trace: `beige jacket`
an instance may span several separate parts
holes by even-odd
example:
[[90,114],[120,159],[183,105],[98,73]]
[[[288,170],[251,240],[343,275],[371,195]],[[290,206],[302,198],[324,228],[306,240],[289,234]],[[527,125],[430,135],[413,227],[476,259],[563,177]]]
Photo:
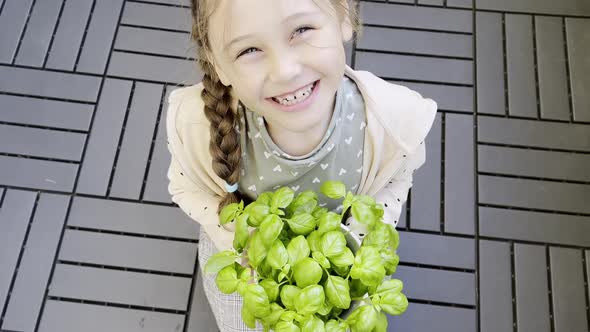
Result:
[[[433,123],[437,109],[437,103],[404,86],[390,83],[366,71],[357,71],[346,65],[345,74],[355,81],[365,101],[367,124],[365,135],[363,169],[358,193],[382,198],[396,194],[398,204],[395,208],[398,218],[412,180],[412,172],[425,162],[425,155],[423,142]],[[167,175],[170,182],[168,188],[173,200],[187,215],[200,224],[215,244],[218,250],[231,249],[234,233],[219,226],[219,219],[216,212],[220,196],[225,193],[224,181],[215,174],[212,168],[212,159],[209,152],[210,124],[203,111],[203,102],[199,96],[203,87],[202,82],[195,85],[179,88],[171,92],[168,99],[167,124],[168,148],[171,154],[171,162]]]

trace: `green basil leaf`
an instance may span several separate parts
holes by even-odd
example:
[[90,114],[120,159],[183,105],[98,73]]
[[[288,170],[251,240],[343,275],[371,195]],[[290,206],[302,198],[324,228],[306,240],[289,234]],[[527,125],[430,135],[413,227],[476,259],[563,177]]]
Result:
[[236,260],[237,256],[233,251],[229,250],[225,250],[217,253],[211,256],[207,261],[205,265],[205,269],[204,270],[206,274],[219,272],[221,269],[231,264]]
[[268,252],[266,259],[268,264],[275,269],[281,269],[288,262],[289,256],[287,250],[283,244],[280,240],[275,240]]
[[399,292],[395,292],[391,291],[392,292],[387,292],[382,295],[381,296],[379,305],[381,306],[382,310],[392,315],[401,315],[407,309],[408,305],[408,301],[406,297],[403,293]]
[[241,309],[241,313],[242,319],[246,326],[252,329],[256,328],[256,319],[252,313],[246,308],[245,304],[243,304]]
[[232,265],[225,266],[216,276],[215,282],[220,291],[225,294],[230,294],[236,291],[238,283],[237,273],[232,263]]
[[242,296],[243,297],[245,296],[247,289],[248,282],[247,281],[239,280],[237,290],[238,294]]
[[355,297],[361,297],[365,295],[368,291],[368,287],[361,282],[360,279],[352,279],[351,277],[350,286],[350,296],[354,298]]
[[270,212],[270,206],[257,202],[253,202],[247,206],[244,210],[244,212],[249,214],[248,223],[249,225],[257,228],[264,219]]
[[387,224],[387,229],[389,230],[390,236],[390,245],[393,250],[395,250],[398,248],[399,244],[399,234],[398,232],[392,224]]
[[239,279],[246,282],[247,282],[250,280],[251,276],[251,269],[249,268],[245,268],[240,272]]
[[290,216],[301,213],[312,213],[315,209],[317,205],[317,200],[318,200],[317,196],[315,192],[311,190],[307,190],[300,193],[291,203],[286,209],[288,215]]
[[279,285],[274,280],[270,279],[265,279],[261,281],[260,280],[259,285],[263,287],[268,296],[270,302],[274,302],[278,298],[279,292]]
[[317,206],[316,206],[312,213],[312,215],[315,219],[319,219],[322,215],[328,212],[328,210],[329,209]]
[[271,244],[277,239],[283,228],[284,223],[279,216],[272,214],[267,216],[259,226],[259,233],[264,243]]
[[344,184],[340,181],[325,181],[320,187],[320,192],[326,196],[333,199],[339,199],[345,197],[346,193],[346,189]]
[[301,332],[325,332],[325,328],[324,321],[314,315],[311,315],[304,320],[301,325]]
[[319,285],[310,285],[301,290],[294,300],[295,307],[297,312],[302,315],[308,315],[316,313],[322,306],[325,300],[325,296],[323,287]]
[[257,318],[262,318],[270,314],[270,305],[269,298],[264,288],[257,284],[248,284],[244,298],[244,304],[247,310],[253,314]]
[[308,244],[304,236],[300,235],[291,240],[287,247],[287,251],[289,256],[289,263],[293,266],[300,260],[306,257],[309,257],[310,253],[310,249]]
[[243,249],[246,245],[249,238],[249,232],[247,220],[248,220],[249,216],[247,213],[244,213],[237,217],[235,232],[233,243],[233,248],[239,251]]
[[325,293],[330,302],[336,307],[344,309],[349,309],[351,301],[349,284],[347,280],[343,279],[342,277],[329,275],[324,284]]
[[386,314],[383,312],[379,312],[381,313],[378,313],[376,324],[372,332],[387,332],[388,322]]
[[349,323],[351,326],[352,330],[357,331],[371,331],[375,326],[377,322],[377,312],[372,305],[363,305],[358,307],[355,311],[359,311],[358,312],[357,316],[353,323]]
[[279,272],[277,280],[279,281],[277,282],[282,282],[282,281],[287,275],[287,274],[281,271],[282,272]]
[[360,279],[366,286],[379,285],[385,276],[385,269],[382,264],[382,260],[378,248],[370,246],[361,246],[356,255],[354,262],[350,272],[350,276],[355,279]]
[[[332,260],[332,270],[338,275],[342,277],[346,277],[348,274],[350,270],[350,266],[349,265],[341,266],[336,265]],[[353,258],[354,260],[354,257]]]
[[286,208],[292,201],[294,197],[294,191],[290,188],[286,186],[282,187],[275,191],[272,197],[271,204],[271,208]]
[[268,191],[259,195],[255,202],[258,203],[266,205],[270,207],[273,194],[273,193]]
[[219,215],[219,218],[220,224],[226,224],[234,220],[240,212],[241,212],[239,203],[232,203],[227,205],[222,209],[222,210]]
[[280,291],[280,295],[279,295],[282,303],[285,307],[286,308],[290,310],[295,310],[294,302],[295,298],[299,293],[301,289],[295,286],[291,285],[283,285]]
[[291,310],[286,310],[288,311],[284,311],[280,317],[280,320],[288,322],[292,322],[297,314],[296,312]]
[[342,220],[340,215],[336,213],[330,211],[320,217],[318,221],[318,229],[317,231],[321,234],[331,231],[335,231],[340,230]]
[[317,313],[320,315],[325,316],[329,315],[330,312],[333,308],[334,307],[330,301],[326,298],[326,299],[321,307],[318,311]]
[[383,205],[379,203],[380,204],[373,205],[372,208],[372,213],[375,215],[376,219],[376,220],[381,221],[383,218],[384,214],[384,210]]
[[319,251],[312,251],[312,255],[313,259],[325,269],[329,269],[330,267],[330,263],[328,259]]
[[377,204],[375,198],[371,196],[367,195],[357,195],[355,196],[354,197],[353,202],[360,202],[366,205],[370,206],[375,205]]
[[254,267],[258,267],[262,261],[266,258],[267,254],[267,249],[264,242],[257,231],[254,231],[250,239],[250,244],[247,252],[248,256],[249,263]]
[[275,327],[275,332],[299,332],[301,331],[299,327],[293,323],[291,322],[281,321],[277,323]]
[[345,214],[347,209],[351,207],[352,203],[354,200],[354,196],[352,192],[348,192],[342,204],[343,204],[342,216],[343,215]]
[[321,235],[317,230],[312,232],[311,232],[306,238],[311,251],[320,251],[320,245]]
[[355,219],[360,223],[368,225],[370,227],[375,223],[376,219],[374,215],[370,206],[365,204],[362,202],[356,201],[358,202],[353,202],[352,207],[352,214]]
[[320,248],[322,253],[328,258],[340,255],[345,251],[346,245],[346,240],[343,233],[339,231],[330,231],[322,235],[320,242]]
[[321,280],[322,276],[322,269],[316,261],[309,257],[305,257],[296,263],[293,268],[293,274],[296,284],[300,288],[304,288],[310,285],[315,285]]
[[385,249],[380,251],[381,256],[383,260],[384,268],[385,266],[386,275],[390,275],[394,274],[399,263],[399,257],[396,253],[389,249]]
[[397,279],[388,279],[390,280],[386,280],[378,286],[376,290],[376,294],[380,294],[382,295],[389,292],[393,292],[398,293],[402,292],[403,288],[403,283],[401,280]]
[[294,215],[291,219],[287,219],[287,224],[288,222],[290,228],[295,234],[302,235],[306,235],[310,233],[315,229],[316,225],[316,221],[313,216],[307,213],[300,214]]
[[285,309],[280,306],[279,304],[275,303],[271,303],[271,313],[266,317],[262,318],[263,323],[269,326],[269,327],[273,327],[279,320]]
[[380,249],[384,249],[389,246],[390,240],[390,234],[385,223],[378,222],[374,224],[374,229],[369,232],[364,238],[361,245],[378,247]]
[[325,328],[326,332],[346,332],[348,328],[348,325],[344,322],[338,322],[337,320],[331,319],[326,323]]

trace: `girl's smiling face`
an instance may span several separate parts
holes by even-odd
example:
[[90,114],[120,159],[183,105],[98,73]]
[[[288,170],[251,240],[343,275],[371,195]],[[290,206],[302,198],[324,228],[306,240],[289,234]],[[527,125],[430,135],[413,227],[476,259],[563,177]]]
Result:
[[[213,0],[218,2],[215,10],[210,18],[209,33],[215,70],[224,85],[231,85],[233,98],[238,99],[251,110],[265,118],[270,132],[287,131],[300,134],[311,132],[319,126],[326,126],[330,119],[334,105],[336,91],[343,77],[346,62],[343,42],[348,41],[352,38],[352,28],[347,16],[339,13],[328,0]],[[287,111],[270,98],[297,90],[319,80],[319,84],[310,103],[304,108],[295,112]]]

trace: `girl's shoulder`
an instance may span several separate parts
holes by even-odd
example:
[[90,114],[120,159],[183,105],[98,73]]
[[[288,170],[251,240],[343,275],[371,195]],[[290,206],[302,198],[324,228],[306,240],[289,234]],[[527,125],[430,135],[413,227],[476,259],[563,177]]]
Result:
[[348,76],[354,80],[362,94],[364,100],[367,116],[376,120],[383,128],[387,134],[391,137],[404,149],[411,151],[422,142],[428,133],[434,121],[438,107],[436,101],[424,97],[418,92],[406,86],[387,81],[368,71],[348,70]]
[[171,91],[167,99],[168,103],[168,118],[173,117],[177,124],[184,123],[201,123],[206,124],[208,123],[203,110],[204,103],[201,97],[201,92],[203,87],[202,81],[200,83],[188,86],[177,88]]

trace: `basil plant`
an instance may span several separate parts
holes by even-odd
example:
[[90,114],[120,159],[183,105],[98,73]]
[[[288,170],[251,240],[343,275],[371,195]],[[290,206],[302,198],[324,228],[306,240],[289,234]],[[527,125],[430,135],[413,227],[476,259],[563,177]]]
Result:
[[[220,213],[220,223],[225,224],[232,221],[236,223],[233,249],[219,252],[206,261],[205,273],[217,273],[215,281],[220,291],[226,294],[237,292],[243,297],[242,318],[248,327],[255,328],[258,320],[266,331],[287,332],[334,332],[359,331],[378,332],[387,330],[388,321],[386,314],[400,315],[407,309],[408,300],[402,292],[403,284],[401,280],[389,278],[396,270],[399,260],[396,250],[399,243],[399,234],[393,226],[383,222],[383,207],[371,197],[347,192],[343,183],[338,181],[327,181],[320,186],[320,193],[332,199],[343,199],[341,215],[318,206],[318,195],[311,190],[302,192],[296,196],[290,187],[282,187],[273,192],[265,192],[245,208],[243,202],[227,205]],[[368,225],[369,231],[356,251],[347,246],[348,227],[342,225],[342,220],[348,210],[358,222]],[[248,260],[247,267],[239,264],[244,258]]]

